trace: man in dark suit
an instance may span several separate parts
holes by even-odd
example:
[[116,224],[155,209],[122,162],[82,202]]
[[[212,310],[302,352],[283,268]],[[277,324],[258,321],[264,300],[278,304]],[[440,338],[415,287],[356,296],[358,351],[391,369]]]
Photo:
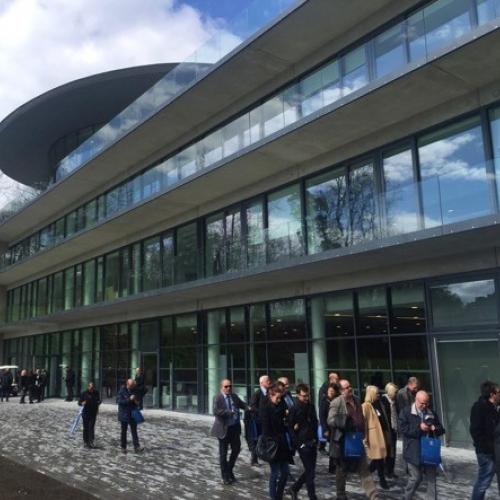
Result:
[[[231,484],[236,480],[233,471],[233,469],[241,448],[241,443],[240,439],[241,431],[240,414],[239,409],[248,410],[247,406],[237,395],[232,393],[232,383],[228,378],[221,381],[220,387],[221,391],[214,397],[213,406],[213,413],[215,417],[215,421],[211,431],[212,436],[217,437],[219,441],[219,453],[221,472],[223,484]],[[229,462],[227,459],[228,449],[230,445],[231,451]]]
[[266,399],[267,391],[271,384],[270,376],[266,375],[262,375],[259,379],[259,388],[252,396],[249,403],[250,411],[244,415],[249,417],[246,423],[246,430],[248,446],[251,453],[251,465],[258,465],[258,459],[256,449],[258,437],[262,432],[260,413],[262,404]]

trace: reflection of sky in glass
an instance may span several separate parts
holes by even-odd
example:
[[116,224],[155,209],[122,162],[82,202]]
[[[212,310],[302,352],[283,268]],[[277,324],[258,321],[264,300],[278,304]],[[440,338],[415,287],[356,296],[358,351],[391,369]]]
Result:
[[384,158],[383,163],[383,172],[385,184],[385,203],[387,214],[388,229],[397,234],[416,230],[418,228],[417,217],[417,187],[414,183],[413,168],[413,160],[411,150],[406,150]]
[[424,207],[427,216],[434,220],[439,220],[441,216],[444,223],[486,214],[490,212],[486,171],[482,134],[478,119],[474,118],[463,123],[422,138],[420,142],[419,153],[422,180],[428,189],[423,189]]
[[428,7],[424,9],[424,14],[427,33],[426,42],[428,53],[431,53],[438,48],[443,47],[451,43],[456,39],[468,32],[471,28],[470,15],[470,2],[467,0],[442,0],[432,4]]
[[460,299],[461,303],[465,305],[475,302],[479,298],[485,298],[494,294],[495,292],[494,280],[483,280],[481,281],[474,281],[447,285],[442,288],[446,289],[451,294]]
[[301,208],[299,186],[295,185],[290,187],[269,196],[268,207],[268,216],[269,236],[271,239],[296,235],[301,229]]
[[491,126],[491,132],[493,148],[493,153],[495,166],[495,170],[497,179],[497,189],[500,200],[500,109],[498,108],[490,112]]

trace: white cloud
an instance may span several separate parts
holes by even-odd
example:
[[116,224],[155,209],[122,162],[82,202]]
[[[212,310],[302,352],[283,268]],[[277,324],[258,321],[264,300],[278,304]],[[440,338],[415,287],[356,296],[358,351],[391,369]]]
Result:
[[[10,112],[37,95],[72,80],[104,71],[145,64],[183,61],[213,34],[216,27],[214,22],[192,7],[172,0],[150,0],[143,2],[131,0],[2,0],[0,11],[0,121]],[[238,40],[227,36],[226,43],[237,44]]]

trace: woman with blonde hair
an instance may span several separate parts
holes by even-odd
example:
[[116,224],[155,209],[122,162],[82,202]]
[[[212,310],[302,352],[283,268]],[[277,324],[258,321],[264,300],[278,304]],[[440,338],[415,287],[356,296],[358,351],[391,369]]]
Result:
[[385,411],[389,425],[387,456],[385,462],[385,470],[388,477],[393,478],[398,477],[394,474],[396,457],[398,418],[396,399],[398,390],[398,386],[391,382],[385,385],[385,394],[381,397],[382,406]]
[[376,403],[379,399],[379,389],[375,386],[371,385],[366,387],[365,399],[362,405],[363,414],[365,422],[365,445],[367,456],[371,461],[370,466],[371,471],[377,470],[381,487],[388,490],[388,486],[384,472],[384,462],[387,455],[387,450],[386,439],[384,433],[382,421],[384,417],[382,412],[380,403]]

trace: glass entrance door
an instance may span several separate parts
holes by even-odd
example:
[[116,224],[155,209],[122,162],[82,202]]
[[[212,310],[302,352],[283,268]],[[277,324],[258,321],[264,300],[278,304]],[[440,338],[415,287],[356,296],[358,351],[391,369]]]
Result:
[[156,353],[142,353],[142,363],[145,385],[147,392],[144,397],[143,404],[144,408],[158,408],[159,404],[158,375],[158,354]]
[[479,388],[481,383],[486,380],[490,380],[500,383],[500,358],[499,343],[497,339],[471,340],[458,339],[456,340],[437,340],[436,346],[437,350],[441,397],[444,416],[447,442],[452,445],[472,445],[469,429],[470,408],[479,396]]

